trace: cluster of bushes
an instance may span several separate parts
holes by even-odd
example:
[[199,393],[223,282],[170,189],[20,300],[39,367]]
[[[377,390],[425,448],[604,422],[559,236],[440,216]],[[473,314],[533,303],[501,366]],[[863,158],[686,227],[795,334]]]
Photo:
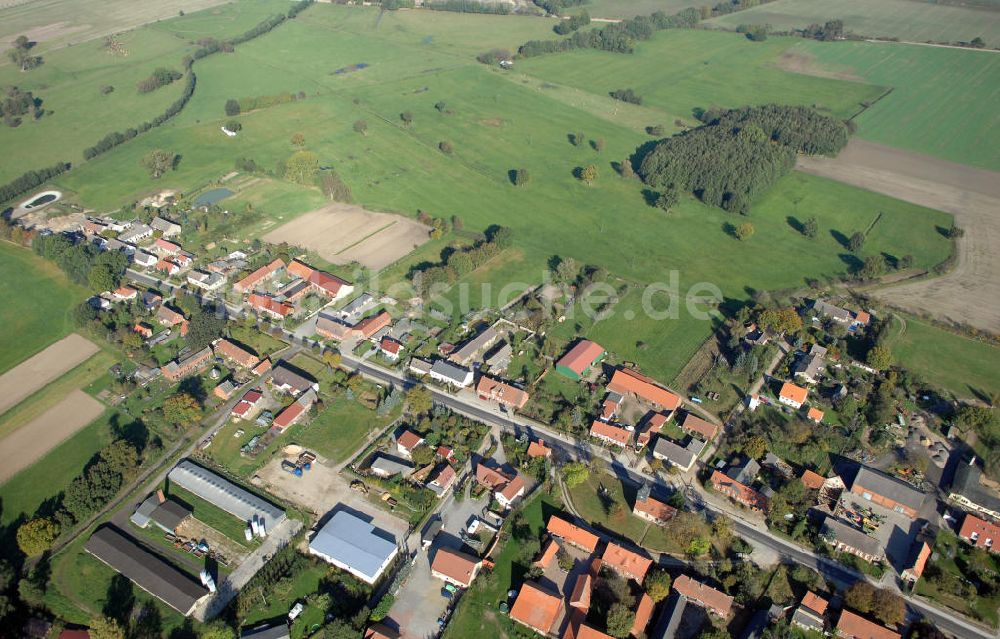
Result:
[[157,67],[149,77],[144,79],[137,84],[137,89],[139,93],[148,93],[164,86],[166,86],[181,78],[182,74],[178,71],[162,67]]
[[354,200],[351,189],[342,179],[336,171],[322,171],[320,178],[320,185],[323,192],[327,197],[334,201],[346,203],[350,203]]
[[643,101],[641,96],[635,93],[630,87],[626,89],[619,89],[610,93],[611,97],[617,100],[637,105],[641,105]]
[[844,35],[844,26],[842,20],[832,20],[827,22],[823,25],[813,24],[800,31],[803,37],[824,41],[843,39]]
[[692,192],[704,202],[731,211],[747,215],[751,201],[794,167],[796,153],[834,155],[847,144],[848,128],[844,122],[822,115],[810,108],[769,105],[760,107],[750,107],[706,116],[708,123],[698,128],[678,134],[660,142],[642,159],[639,174],[649,186]]
[[12,181],[0,186],[0,203],[10,200],[69,170],[72,165],[68,162],[61,162],[46,168],[28,171]]
[[99,292],[117,288],[129,264],[129,259],[124,253],[117,251],[102,251],[92,244],[88,243],[75,244],[63,235],[53,234],[35,237],[32,243],[35,254],[54,262],[75,282]]
[[692,7],[669,16],[661,11],[648,16],[640,16],[585,32],[577,31],[569,38],[561,40],[536,40],[527,42],[519,47],[518,52],[521,57],[529,57],[584,48],[588,48],[621,53],[633,53],[635,41],[648,40],[656,31],[673,28],[688,28],[697,24],[701,18],[700,12]]
[[416,287],[424,295],[436,284],[450,285],[462,276],[475,270],[511,246],[512,234],[509,228],[493,225],[487,230],[485,239],[477,242],[469,247],[456,249],[451,247],[443,252],[442,262],[438,264],[425,263],[418,265],[411,270],[410,276]]
[[283,104],[294,102],[298,100],[305,99],[306,95],[304,91],[296,93],[287,92],[273,95],[268,95],[252,97],[242,97],[238,99],[228,99],[225,105],[225,114],[231,117],[254,110],[260,109],[264,109]]
[[510,51],[503,49],[494,49],[487,52],[477,55],[477,61],[484,64],[491,66],[499,64],[502,60],[510,60],[513,56]]
[[737,32],[745,35],[750,41],[765,41],[771,28],[769,24],[742,24],[737,27]]
[[441,11],[506,15],[510,14],[511,6],[503,2],[481,2],[477,0],[438,0],[423,4],[424,7],[432,10]]
[[30,115],[37,120],[43,114],[40,105],[41,101],[35,98],[30,91],[23,91],[15,86],[5,88],[0,98],[0,115],[7,126],[16,127],[21,124],[21,116]]
[[555,33],[562,35],[566,35],[579,29],[584,26],[590,24],[591,20],[588,12],[584,11],[577,15],[573,16],[556,24],[553,29]]
[[703,10],[703,18],[726,15],[730,14],[774,1],[775,0],[725,0],[710,7],[706,6]]

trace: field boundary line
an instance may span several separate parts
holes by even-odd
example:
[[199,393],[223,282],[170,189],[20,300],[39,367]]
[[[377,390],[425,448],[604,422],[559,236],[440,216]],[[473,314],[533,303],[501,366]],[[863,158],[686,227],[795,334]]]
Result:
[[856,118],[872,108],[881,101],[888,96],[894,91],[894,87],[888,87],[880,96],[869,102],[867,106],[862,105],[860,109],[848,118],[848,121],[854,121]]
[[397,220],[392,220],[385,225],[373,231],[367,235],[340,250],[333,255],[337,256],[357,246],[385,230],[397,224]]

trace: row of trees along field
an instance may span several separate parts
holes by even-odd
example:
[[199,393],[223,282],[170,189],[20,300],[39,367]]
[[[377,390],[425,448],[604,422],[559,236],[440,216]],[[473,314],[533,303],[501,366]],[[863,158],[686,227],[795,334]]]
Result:
[[661,141],[640,161],[639,174],[649,186],[668,191],[678,190],[692,192],[705,203],[743,214],[748,214],[751,202],[794,167],[796,153],[835,155],[846,145],[849,133],[848,124],[806,107],[767,105],[705,114],[703,126],[673,136]]
[[689,8],[669,16],[663,12],[656,12],[649,16],[640,16],[587,31],[576,31],[568,38],[560,40],[535,40],[524,43],[518,50],[520,57],[529,57],[584,48],[588,48],[623,53],[633,53],[635,41],[650,39],[656,31],[667,29],[692,27],[700,21],[701,15],[697,9]]

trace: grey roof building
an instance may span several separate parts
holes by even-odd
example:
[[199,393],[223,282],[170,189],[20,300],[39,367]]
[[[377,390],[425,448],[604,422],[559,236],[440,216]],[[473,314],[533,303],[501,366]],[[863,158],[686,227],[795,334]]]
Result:
[[165,531],[172,532],[191,514],[191,510],[176,501],[163,497],[162,492],[158,491],[143,501],[130,518],[135,525],[141,528],[146,528],[150,522]]
[[653,455],[654,457],[667,462],[685,471],[689,470],[694,465],[697,455],[672,441],[662,436],[657,436],[653,449]]
[[451,361],[464,366],[470,363],[476,356],[476,355],[490,346],[500,337],[500,333],[491,327],[480,333],[467,341],[458,349],[448,356]]
[[374,458],[369,467],[372,473],[382,477],[390,477],[399,474],[407,476],[413,472],[414,466],[396,458],[381,454],[377,454]]
[[834,320],[843,323],[847,323],[852,320],[852,316],[850,312],[842,308],[821,300],[816,300],[812,308],[818,314],[829,317]]
[[657,621],[656,626],[648,633],[648,639],[676,639],[682,618],[687,605],[687,598],[677,592],[673,592],[667,601]]
[[391,534],[346,511],[339,511],[321,528],[315,534],[309,544],[309,552],[371,584],[376,582],[398,553],[397,541]]
[[[858,494],[868,492],[880,497],[882,501],[890,500],[914,511],[919,511],[927,495],[907,483],[881,472],[865,466],[859,466],[851,485],[851,492]],[[886,507],[892,507],[886,503]]]
[[367,293],[363,293],[339,310],[335,312],[342,320],[357,320],[364,313],[375,305],[374,297]]
[[811,349],[809,353],[801,357],[792,368],[792,372],[794,376],[802,378],[810,383],[816,383],[819,376],[825,369],[825,356],[827,352],[826,348],[815,344]]
[[732,466],[726,473],[731,479],[747,486],[751,485],[760,471],[760,464],[754,460],[750,459],[738,466]]
[[430,370],[430,378],[459,387],[466,387],[472,383],[473,374],[471,370],[456,365],[446,360],[437,360],[432,366]]
[[982,472],[974,458],[971,462],[960,464],[956,469],[949,496],[953,500],[967,508],[1000,519],[1000,498],[989,492],[981,483]]
[[306,392],[311,389],[317,391],[319,390],[318,382],[293,369],[286,361],[279,361],[275,366],[272,373],[271,381],[274,386],[290,392],[295,395]]
[[161,558],[137,544],[134,540],[111,527],[105,527],[97,530],[85,544],[85,548],[90,554],[127,578],[144,590],[159,599],[185,616],[189,615],[198,601],[209,593],[205,587]]
[[882,559],[885,554],[883,546],[878,540],[851,526],[829,515],[825,518],[819,535],[839,550],[857,555],[869,561],[876,561]]
[[280,624],[273,626],[260,626],[256,628],[245,630],[240,634],[240,639],[290,639],[290,632],[287,624]]
[[825,628],[824,617],[801,603],[795,610],[791,619],[791,623],[811,631],[822,633]]
[[169,472],[168,477],[171,483],[177,485],[245,522],[252,520],[254,516],[264,517],[267,526],[272,527],[284,520],[286,516],[284,511],[271,503],[218,475],[187,460],[183,460]]

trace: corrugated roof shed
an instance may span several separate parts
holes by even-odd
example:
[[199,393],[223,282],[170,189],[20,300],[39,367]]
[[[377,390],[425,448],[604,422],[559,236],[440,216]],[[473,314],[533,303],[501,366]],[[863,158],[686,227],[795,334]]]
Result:
[[386,563],[398,552],[395,540],[390,533],[377,529],[373,525],[346,511],[339,511],[323,527],[319,529],[309,545],[310,551],[346,565],[375,582]]
[[173,483],[244,521],[252,520],[254,515],[263,516],[267,526],[273,527],[286,518],[285,512],[273,504],[218,475],[187,460],[183,460],[168,473],[168,479]]

